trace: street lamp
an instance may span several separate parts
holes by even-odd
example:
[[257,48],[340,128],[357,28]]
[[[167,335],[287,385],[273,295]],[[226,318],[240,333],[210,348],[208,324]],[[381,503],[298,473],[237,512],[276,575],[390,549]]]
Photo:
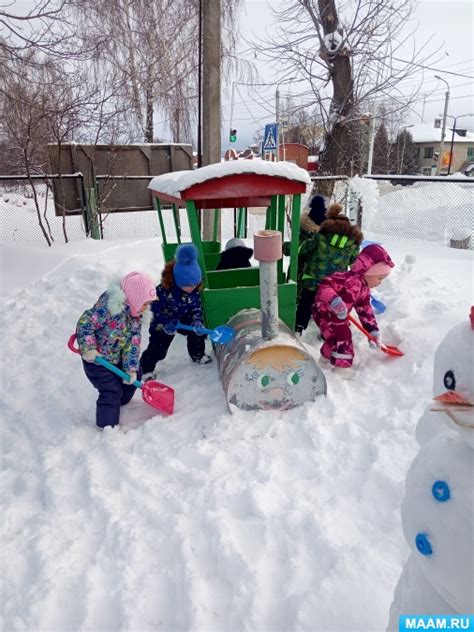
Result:
[[441,140],[439,149],[439,153],[437,165],[436,175],[440,174],[442,160],[442,156],[444,148],[444,141],[446,129],[446,123],[448,107],[450,88],[448,82],[443,78],[438,75],[434,77],[446,83],[447,89],[445,96],[445,102],[443,120],[442,127]]
[[279,139],[280,135],[279,120],[280,115],[279,98],[280,95],[279,90],[280,85],[285,82],[290,82],[296,79],[296,77],[288,77],[290,78],[285,78],[278,82],[276,87],[275,96],[275,109],[277,129],[276,148],[276,161],[279,161],[279,144],[280,146]]
[[454,119],[454,123],[452,129],[452,133],[450,147],[449,163],[448,167],[448,171],[447,175],[450,175],[452,162],[453,162],[453,152],[454,138],[456,130],[456,124],[458,119],[464,117],[470,117],[474,116],[474,114],[470,113],[471,114],[466,114],[455,116],[448,115],[448,117]]

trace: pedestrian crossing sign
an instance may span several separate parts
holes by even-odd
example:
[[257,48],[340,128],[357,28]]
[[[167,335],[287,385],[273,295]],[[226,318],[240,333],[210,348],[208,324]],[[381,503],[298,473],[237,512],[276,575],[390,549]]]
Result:
[[277,151],[278,131],[278,123],[273,123],[271,124],[267,124],[265,127],[263,146],[263,151]]

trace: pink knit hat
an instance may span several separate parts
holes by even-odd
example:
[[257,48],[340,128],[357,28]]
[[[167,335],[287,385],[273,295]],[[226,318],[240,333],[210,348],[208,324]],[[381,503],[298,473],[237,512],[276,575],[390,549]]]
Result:
[[139,316],[139,313],[145,303],[152,301],[156,299],[156,289],[153,280],[145,273],[134,271],[125,276],[121,282],[121,286],[126,298],[127,303],[130,307],[131,314],[135,317]]
[[391,272],[391,266],[386,263],[382,262],[378,262],[369,268],[364,274],[364,276],[387,275]]

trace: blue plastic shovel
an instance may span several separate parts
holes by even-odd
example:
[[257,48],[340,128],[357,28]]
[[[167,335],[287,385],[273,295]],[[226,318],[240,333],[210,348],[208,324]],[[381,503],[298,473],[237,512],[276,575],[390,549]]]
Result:
[[374,309],[378,314],[382,314],[386,311],[387,307],[383,302],[377,299],[372,295],[370,297],[371,304]]
[[190,325],[186,325],[179,322],[174,324],[175,329],[179,329],[192,331],[198,334],[208,334],[211,341],[217,344],[226,344],[233,340],[236,334],[235,330],[231,327],[222,325],[223,326],[218,326],[214,329],[209,329],[202,327],[197,327]]

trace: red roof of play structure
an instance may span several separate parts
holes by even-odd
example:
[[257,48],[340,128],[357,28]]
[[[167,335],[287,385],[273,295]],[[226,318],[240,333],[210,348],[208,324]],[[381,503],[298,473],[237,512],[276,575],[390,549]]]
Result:
[[174,172],[157,176],[150,182],[149,188],[154,196],[162,200],[180,205],[189,200],[195,201],[196,207],[201,209],[234,207],[269,206],[272,195],[304,193],[310,180],[307,172],[290,163],[283,162],[273,163],[255,160],[256,161],[235,161],[231,163],[219,163],[191,171]]

